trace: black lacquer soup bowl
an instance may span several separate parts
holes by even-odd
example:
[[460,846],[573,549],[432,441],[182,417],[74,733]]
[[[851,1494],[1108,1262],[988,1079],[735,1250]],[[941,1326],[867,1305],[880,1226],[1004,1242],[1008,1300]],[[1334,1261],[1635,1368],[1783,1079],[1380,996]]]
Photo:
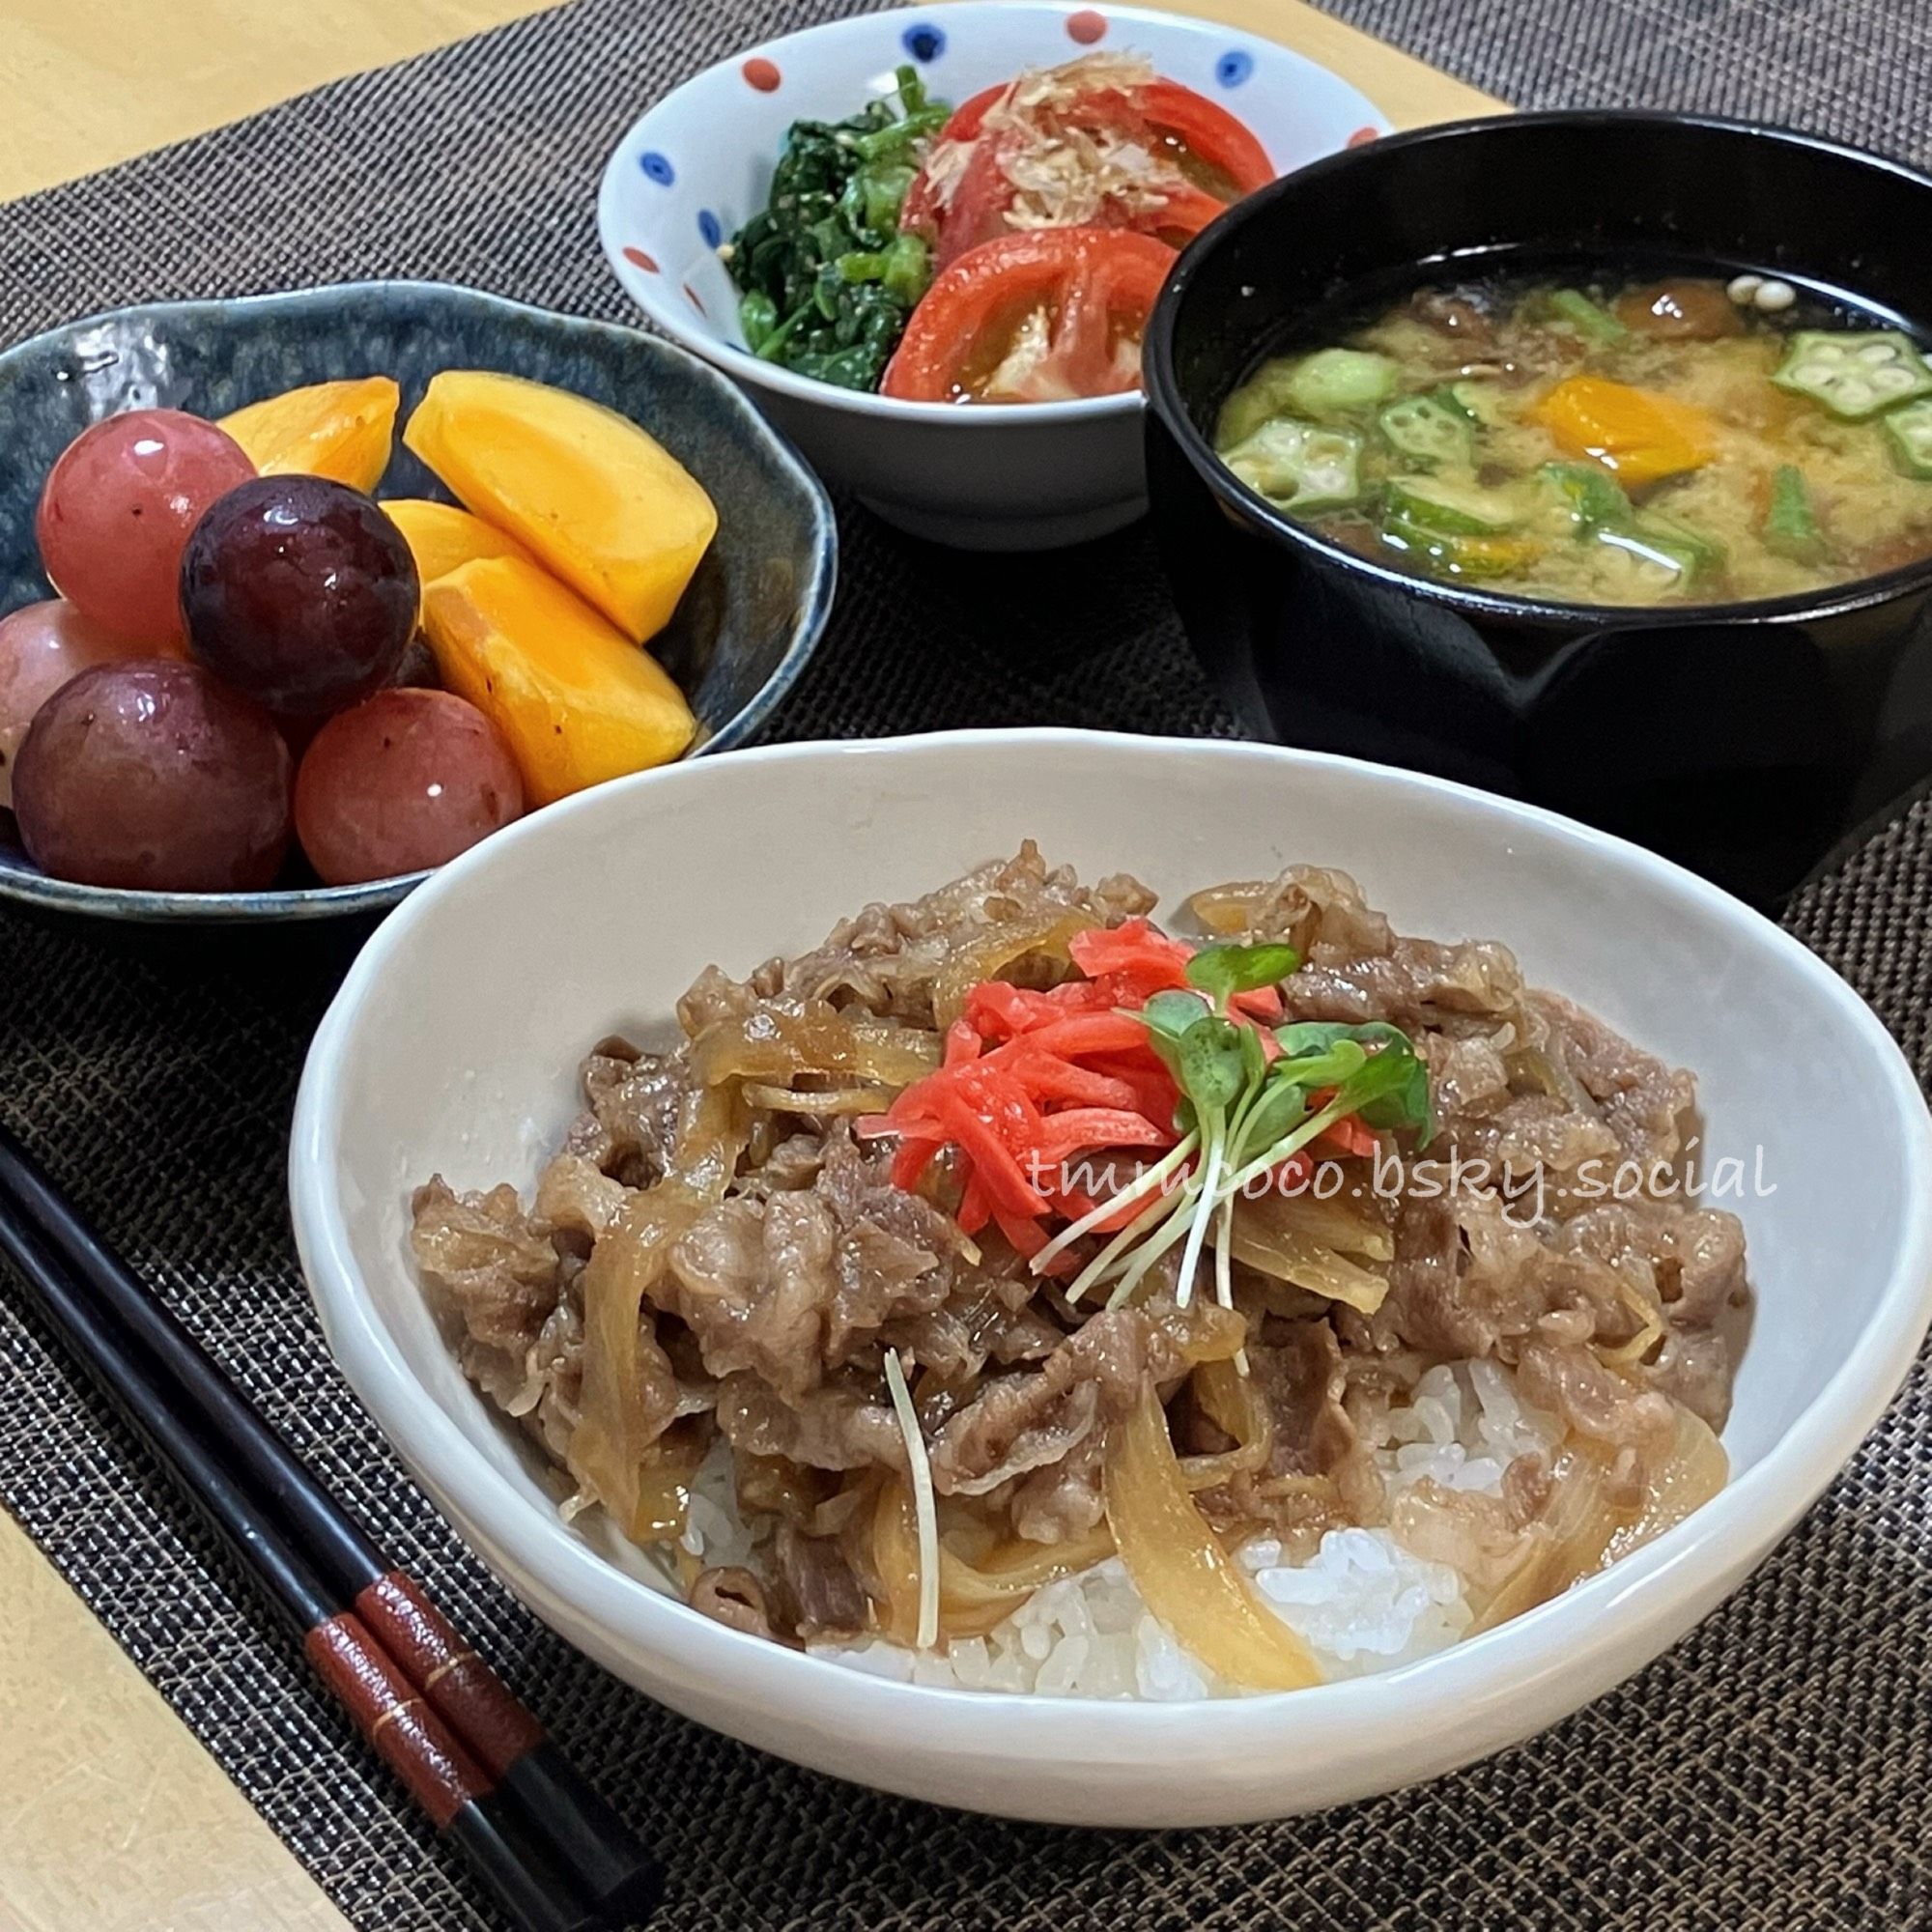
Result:
[[1189,639],[1249,728],[1280,741],[1407,765],[1537,802],[1651,845],[1760,904],[1776,905],[1863,828],[1932,776],[1932,559],[1802,597],[1722,605],[1600,609],[1417,579],[1345,548],[1249,491],[1213,454],[1211,432],[1222,403],[1265,356],[1315,345],[1338,312],[1434,282],[1527,271],[1771,273],[1888,327],[1932,326],[1932,181],[1891,163],[1796,133],[1713,120],[1594,111],[1466,122],[1385,139],[1325,159],[1265,188],[1213,224],[1183,255],[1151,322],[1146,348],[1151,483],[1157,534]]

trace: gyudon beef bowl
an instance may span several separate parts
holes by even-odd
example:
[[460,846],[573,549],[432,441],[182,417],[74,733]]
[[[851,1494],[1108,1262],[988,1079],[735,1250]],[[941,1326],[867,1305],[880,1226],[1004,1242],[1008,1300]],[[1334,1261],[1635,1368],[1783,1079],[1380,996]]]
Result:
[[[943,1802],[1086,1823],[1215,1822],[1307,1807],[1422,1777],[1529,1733],[1637,1667],[1744,1577],[1845,1458],[1900,1376],[1926,1320],[1932,1130],[1897,1051],[1847,988],[1775,928],[1663,863],[1533,811],[1426,780],[1249,746],[1149,744],[1066,733],[781,751],[600,793],[494,843],[378,934],[318,1037],[299,1105],[291,1173],[302,1256],[340,1360],[419,1476],[517,1590],[598,1660],[701,1719],[820,1767]],[[753,821],[803,828],[812,864],[742,838]],[[1820,1041],[1800,1070],[1766,1038]],[[445,970],[495,946],[490,974]]]

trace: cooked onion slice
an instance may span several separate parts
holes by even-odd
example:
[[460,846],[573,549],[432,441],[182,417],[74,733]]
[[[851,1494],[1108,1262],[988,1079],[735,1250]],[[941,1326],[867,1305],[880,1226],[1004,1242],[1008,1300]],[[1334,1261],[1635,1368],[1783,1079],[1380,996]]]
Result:
[[1273,1438],[1272,1419],[1253,1381],[1239,1369],[1237,1358],[1205,1362],[1194,1370],[1188,1386],[1201,1411],[1232,1439],[1235,1446],[1224,1452],[1179,1459],[1183,1479],[1190,1492],[1216,1487],[1237,1475],[1264,1470],[1269,1462]]
[[1671,1443],[1654,1468],[1647,1472],[1644,1499],[1635,1517],[1621,1523],[1610,1539],[1602,1560],[1606,1567],[1679,1522],[1719,1493],[1729,1481],[1728,1456],[1718,1436],[1699,1416],[1680,1403],[1677,1406],[1677,1427]]
[[942,1033],[960,1016],[968,992],[980,981],[1004,977],[1017,962],[1034,955],[1063,967],[1070,965],[1069,942],[1076,933],[1095,927],[1101,923],[1095,916],[1078,910],[988,925],[984,938],[953,947],[934,980],[932,996],[936,1024]]
[[1188,1492],[1157,1395],[1150,1384],[1133,1413],[1109,1437],[1104,1471],[1107,1517],[1120,1553],[1147,1606],[1172,1637],[1208,1670],[1230,1682],[1263,1691],[1300,1689],[1321,1682],[1321,1675],[1304,1642],[1265,1606],[1196,1508]]
[[743,1095],[749,1106],[816,1118],[859,1116],[883,1112],[896,1096],[897,1089],[883,1087],[856,1087],[815,1092],[748,1081],[743,1088]]
[[[1229,1245],[1233,1259],[1259,1272],[1348,1305],[1368,1316],[1378,1311],[1389,1289],[1386,1277],[1347,1257],[1334,1242],[1337,1237],[1354,1252],[1386,1261],[1394,1247],[1385,1228],[1365,1219],[1356,1224],[1325,1204],[1271,1195],[1261,1199],[1238,1201],[1234,1211]],[[1308,1233],[1309,1226],[1320,1226],[1321,1235]],[[1303,1208],[1321,1210],[1304,1216]]]
[[940,1058],[939,1037],[923,1030],[848,1018],[828,1005],[811,1001],[796,1013],[766,1003],[741,1018],[723,1019],[705,1027],[693,1043],[693,1068],[699,1081],[709,1087],[733,1078],[771,1084],[786,1084],[805,1074],[845,1076],[845,1080],[901,1089],[933,1069]]
[[[942,1541],[939,1546],[939,1633],[945,1640],[986,1634],[1019,1608],[1038,1587],[1092,1567],[1114,1552],[1112,1534],[1103,1522],[1083,1535],[1048,1546],[1009,1537],[971,1563]],[[896,1640],[911,1643],[916,1635],[918,1594],[923,1580],[915,1509],[910,1491],[894,1483],[881,1491],[872,1522],[872,1564],[888,1594],[887,1627]]]
[[1608,1464],[1591,1448],[1573,1448],[1559,1471],[1549,1505],[1534,1526],[1535,1541],[1521,1565],[1506,1579],[1473,1624],[1469,1635],[1485,1632],[1557,1596],[1580,1578],[1604,1569],[1679,1522],[1720,1491],[1728,1479],[1728,1458],[1718,1438],[1703,1421],[1679,1403],[1673,1439],[1645,1470],[1643,1498],[1634,1512],[1613,1505],[1608,1493]]
[[670,1249],[706,1208],[723,1198],[743,1146],[743,1128],[730,1092],[713,1088],[688,1103],[677,1141],[676,1170],[648,1189],[634,1193],[597,1241],[582,1276],[584,1341],[581,1419],[569,1445],[568,1463],[583,1493],[601,1501],[622,1533],[640,1543],[661,1539],[672,1498],[664,1486],[679,1480],[658,1452],[658,1439],[676,1413],[676,1388],[670,1366],[642,1319],[644,1299],[667,1264]]

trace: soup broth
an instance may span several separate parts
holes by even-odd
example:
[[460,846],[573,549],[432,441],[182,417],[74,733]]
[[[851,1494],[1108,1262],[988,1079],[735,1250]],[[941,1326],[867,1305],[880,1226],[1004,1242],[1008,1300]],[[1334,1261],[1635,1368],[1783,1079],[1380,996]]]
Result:
[[1282,508],[1364,555],[1428,577],[1596,606],[1714,603],[1802,594],[1901,566],[1932,553],[1932,364],[1908,335],[1803,301],[1783,283],[1678,276],[1664,281],[1570,284],[1514,279],[1421,290],[1309,353],[1270,359],[1226,402],[1214,446],[1236,475]]

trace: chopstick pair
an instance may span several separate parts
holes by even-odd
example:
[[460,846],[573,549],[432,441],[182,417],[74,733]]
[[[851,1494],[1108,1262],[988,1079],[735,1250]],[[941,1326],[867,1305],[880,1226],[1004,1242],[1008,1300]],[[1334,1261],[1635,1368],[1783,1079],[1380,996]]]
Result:
[[520,1932],[608,1932],[641,1921],[662,1889],[657,1862],[408,1576],[395,1568],[162,1305],[99,1240],[12,1134],[0,1126],[0,1252],[15,1264],[47,1320],[132,1420],[299,1634],[310,1665],[440,1831],[456,1844]]

